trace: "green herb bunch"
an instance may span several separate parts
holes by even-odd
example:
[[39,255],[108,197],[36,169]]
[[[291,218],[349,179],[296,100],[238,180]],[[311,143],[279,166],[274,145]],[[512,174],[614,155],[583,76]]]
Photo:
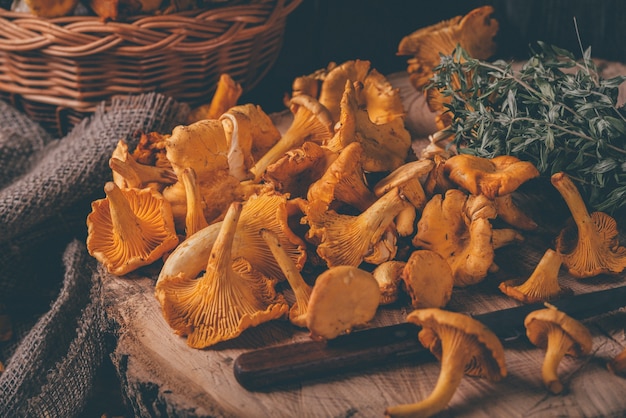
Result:
[[535,164],[542,176],[564,171],[576,182],[583,197],[591,209],[611,213],[626,207],[626,110],[617,106],[618,86],[626,79],[626,75],[604,80],[599,75],[589,49],[584,52],[582,60],[576,60],[572,52],[544,43],[538,43],[538,48],[519,70],[514,70],[512,64],[502,60],[487,62],[471,58],[460,46],[451,55],[442,57],[428,88],[437,88],[449,102],[446,106],[452,117],[452,125],[445,130],[451,135],[458,151],[490,158],[500,155],[512,155]]

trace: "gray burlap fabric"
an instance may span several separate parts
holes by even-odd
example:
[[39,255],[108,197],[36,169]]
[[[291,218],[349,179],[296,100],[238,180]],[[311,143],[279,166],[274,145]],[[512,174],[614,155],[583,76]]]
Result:
[[28,118],[0,100],[0,162],[2,169],[0,176],[0,302],[11,316],[14,328],[14,336],[11,341],[0,343],[0,359],[7,369],[0,376],[0,417],[78,417],[93,386],[93,380],[107,350],[104,337],[106,327],[101,298],[101,281],[103,274],[88,253],[84,244],[86,232],[85,221],[92,200],[103,196],[103,184],[112,177],[107,163],[119,139],[125,139],[134,147],[138,131],[168,132],[177,124],[183,123],[189,110],[187,106],[157,93],[137,96],[114,98],[108,106],[102,105],[91,118],[86,119],[63,138],[54,139]]

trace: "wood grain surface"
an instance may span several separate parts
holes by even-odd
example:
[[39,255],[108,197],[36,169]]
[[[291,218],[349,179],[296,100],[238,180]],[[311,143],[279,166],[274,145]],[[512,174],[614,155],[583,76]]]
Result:
[[[184,338],[175,335],[164,319],[154,293],[156,271],[145,270],[125,277],[106,275],[104,282],[106,312],[115,343],[111,357],[121,381],[125,397],[136,416],[199,417],[383,417],[386,406],[415,402],[430,394],[439,374],[439,363],[413,364],[408,361],[278,387],[262,391],[248,391],[238,384],[233,373],[233,363],[239,354],[257,348],[309,339],[307,333],[285,321],[274,321],[245,331],[240,337],[204,350],[193,349],[187,346]],[[465,377],[441,417],[626,417],[626,380],[609,372],[606,363],[626,347],[626,310],[622,309],[584,321],[593,335],[593,349],[591,355],[580,358],[565,357],[557,370],[566,389],[559,395],[550,395],[542,385],[540,371],[544,353],[523,338],[504,345],[508,375],[499,383],[491,383],[484,379]],[[525,242],[496,250],[496,262],[501,271],[490,275],[482,283],[463,289],[455,289],[447,309],[475,314],[516,306],[520,303],[503,295],[496,286],[504,279],[528,277],[543,254],[563,218],[557,207],[535,202],[535,213],[545,216],[543,229],[535,234],[528,234]],[[583,280],[573,279],[562,270],[560,280],[576,294],[625,285],[625,275],[597,277]],[[381,307],[371,326],[401,323],[410,309],[405,300],[392,305]]]

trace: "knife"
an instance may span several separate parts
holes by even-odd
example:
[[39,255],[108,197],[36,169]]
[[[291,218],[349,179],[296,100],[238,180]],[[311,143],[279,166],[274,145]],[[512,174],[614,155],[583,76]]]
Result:
[[[393,362],[410,360],[415,365],[435,358],[431,353],[420,344],[417,335],[420,328],[412,323],[401,323],[393,325],[360,330],[326,341],[309,340],[293,343],[271,346],[242,353],[234,361],[234,374],[237,381],[241,386],[249,390],[267,390],[278,386],[315,378],[327,377],[349,371],[360,370]],[[626,306],[626,286],[586,293],[551,302],[553,306],[577,320],[583,320],[613,311]],[[545,307],[545,303],[534,303],[472,316],[490,329],[504,342],[515,340],[525,335],[524,319],[531,312]]]

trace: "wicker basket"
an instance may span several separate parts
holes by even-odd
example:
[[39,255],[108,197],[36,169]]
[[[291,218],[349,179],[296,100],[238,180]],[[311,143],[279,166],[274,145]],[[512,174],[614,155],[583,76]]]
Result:
[[157,91],[194,106],[209,102],[221,73],[227,73],[248,92],[264,76],[274,63],[281,49],[287,16],[300,4],[301,0],[253,0],[249,1],[232,1],[213,8],[162,15],[136,17],[122,22],[104,22],[99,17],[77,16],[48,19],[0,9],[0,98],[6,100],[38,122],[54,135],[63,135],[76,123],[93,112],[100,103],[118,94],[134,94]]

